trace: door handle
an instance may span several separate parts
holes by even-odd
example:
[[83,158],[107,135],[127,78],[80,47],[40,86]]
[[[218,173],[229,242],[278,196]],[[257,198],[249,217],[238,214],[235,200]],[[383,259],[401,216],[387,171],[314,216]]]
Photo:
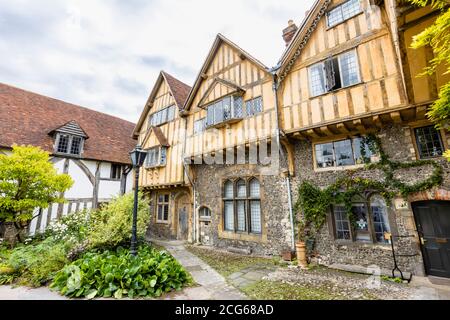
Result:
[[424,237],[420,237],[421,244],[424,245],[425,245],[428,240],[423,238]]

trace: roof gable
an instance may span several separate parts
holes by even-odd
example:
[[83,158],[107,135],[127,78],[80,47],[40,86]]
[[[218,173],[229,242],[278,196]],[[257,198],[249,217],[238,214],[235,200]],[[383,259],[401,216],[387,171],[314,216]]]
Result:
[[177,106],[180,111],[182,110],[188,94],[191,89],[191,87],[172,76],[164,71],[161,71],[154,85],[138,122],[133,132],[133,137],[137,138],[142,127],[153,105],[153,103],[163,82],[165,82],[167,85],[171,94],[174,99]]
[[220,47],[225,44],[230,47],[237,52],[239,56],[242,60],[246,59],[258,68],[266,72],[270,69],[257,59],[244,50],[221,34],[218,34],[206,58],[198,75],[190,92],[186,100],[183,111],[189,110],[193,101],[196,96],[201,85],[205,79],[205,75],[213,62]]
[[146,136],[142,143],[145,149],[145,146],[152,136],[153,135],[155,136],[156,140],[157,143],[161,146],[166,147],[170,147],[170,145],[167,139],[162,131],[159,127],[150,127],[149,131]]
[[216,77],[212,83],[206,91],[202,97],[199,104],[200,107],[204,106],[209,103],[216,99],[212,98],[211,99],[212,93],[212,92],[217,91],[221,92],[221,96],[219,97],[222,97],[233,94],[239,92],[245,92],[245,89],[234,83],[230,81]]
[[309,39],[316,29],[319,22],[326,12],[328,7],[332,2],[334,0],[316,0],[308,14],[305,18],[288,46],[282,56],[278,64],[278,68],[277,73],[279,82],[282,82],[300,56],[307,44]]
[[76,121],[73,120],[69,122],[60,127],[57,128],[49,132],[49,134],[53,134],[55,132],[64,133],[68,134],[82,137],[87,139],[88,137],[84,130],[80,127]]

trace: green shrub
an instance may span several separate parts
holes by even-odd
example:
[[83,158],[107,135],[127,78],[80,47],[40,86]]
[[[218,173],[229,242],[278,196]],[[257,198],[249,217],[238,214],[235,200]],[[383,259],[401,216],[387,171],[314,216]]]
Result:
[[44,233],[44,237],[51,237],[56,240],[74,243],[74,244],[82,242],[87,238],[89,231],[90,223],[89,219],[90,211],[86,210],[75,212],[62,217],[60,219],[52,221]]
[[[133,204],[134,204],[133,192],[114,199],[110,203],[91,215],[91,227],[88,238],[90,248],[100,248],[104,247],[113,248],[130,241],[131,237]],[[144,238],[150,219],[149,202],[140,194],[139,201],[137,227],[137,234],[139,238]]]
[[85,253],[82,258],[65,267],[56,275],[51,286],[62,294],[71,297],[86,297],[90,299],[97,297],[114,297],[120,300],[123,296],[134,297],[157,297],[166,292],[180,289],[191,281],[189,275],[177,261],[164,251],[159,251],[147,246],[141,246],[136,257],[132,256],[127,249],[119,248],[115,251],[93,252]]
[[18,246],[9,252],[9,257],[3,261],[0,267],[0,282],[4,284],[9,283],[16,282],[21,285],[37,287],[45,284],[51,280],[57,271],[61,270],[68,261],[66,257],[68,250],[70,246],[61,242],[55,242],[53,239],[49,238],[41,242]]

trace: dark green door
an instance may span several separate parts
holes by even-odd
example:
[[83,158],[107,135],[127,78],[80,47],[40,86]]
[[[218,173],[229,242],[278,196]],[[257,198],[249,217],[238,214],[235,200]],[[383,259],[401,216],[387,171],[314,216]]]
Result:
[[413,203],[414,214],[421,242],[422,251],[424,259],[425,267],[427,274],[440,277],[450,277],[450,201],[424,201],[422,202]]

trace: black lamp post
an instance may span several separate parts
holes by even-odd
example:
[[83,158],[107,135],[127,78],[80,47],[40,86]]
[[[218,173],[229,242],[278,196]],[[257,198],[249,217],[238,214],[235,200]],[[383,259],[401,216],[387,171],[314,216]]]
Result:
[[135,149],[131,153],[130,151],[130,156],[132,165],[135,170],[135,188],[134,201],[133,216],[132,229],[131,250],[131,254],[136,257],[137,249],[136,251],[137,239],[137,222],[138,200],[139,174],[140,168],[144,163],[147,153],[143,151],[140,145],[137,145]]

